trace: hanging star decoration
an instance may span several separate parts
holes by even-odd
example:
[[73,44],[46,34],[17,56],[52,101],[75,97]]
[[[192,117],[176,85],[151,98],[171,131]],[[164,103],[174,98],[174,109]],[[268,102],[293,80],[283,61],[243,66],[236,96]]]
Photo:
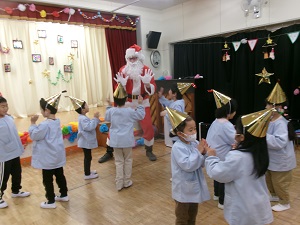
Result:
[[262,70],[262,73],[256,74],[254,75],[261,77],[260,82],[259,80],[259,84],[263,83],[264,82],[270,84],[271,84],[270,78],[269,77],[275,73],[271,73],[267,72],[267,69],[266,71],[265,66]]
[[266,44],[272,44],[273,41],[272,40],[269,36],[266,42],[268,43]]
[[69,57],[68,55],[69,60],[74,61],[74,54],[70,53]]
[[33,44],[34,43],[36,45],[40,44],[39,43],[39,40],[34,40]]
[[49,78],[50,74],[50,71],[46,69],[41,73],[45,76],[43,77],[45,77]]

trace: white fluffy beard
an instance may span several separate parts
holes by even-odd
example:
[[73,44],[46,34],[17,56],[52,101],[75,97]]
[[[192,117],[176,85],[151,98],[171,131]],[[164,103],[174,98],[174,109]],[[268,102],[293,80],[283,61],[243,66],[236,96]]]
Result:
[[144,64],[140,61],[139,60],[137,61],[133,63],[132,63],[128,61],[124,69],[123,73],[129,76],[129,78],[133,80],[138,81],[140,80],[139,75],[141,75],[143,71]]

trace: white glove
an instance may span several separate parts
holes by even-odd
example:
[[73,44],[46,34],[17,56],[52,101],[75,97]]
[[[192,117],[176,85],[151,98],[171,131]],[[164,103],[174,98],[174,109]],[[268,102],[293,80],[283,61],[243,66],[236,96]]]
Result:
[[128,79],[130,77],[128,76],[123,77],[123,73],[118,72],[116,75],[116,78],[113,79],[118,83],[121,83],[123,87],[125,87]]
[[146,85],[146,84],[150,84],[150,82],[154,75],[151,69],[147,69],[146,71],[145,69],[145,75],[143,76],[139,75],[140,78],[142,82]]

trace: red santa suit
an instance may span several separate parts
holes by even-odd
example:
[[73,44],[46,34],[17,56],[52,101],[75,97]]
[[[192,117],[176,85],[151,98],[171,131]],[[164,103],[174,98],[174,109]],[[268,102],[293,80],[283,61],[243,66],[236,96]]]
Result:
[[[146,146],[152,146],[154,141],[154,132],[152,124],[151,112],[150,108],[149,97],[155,93],[156,87],[155,81],[153,77],[152,78],[150,82],[150,88],[146,88],[144,83],[139,79],[134,80],[129,77],[126,84],[126,91],[128,95],[128,101],[126,105],[127,105],[134,108],[137,106],[138,99],[138,95],[141,95],[143,98],[143,103],[142,103],[145,108],[146,114],[144,119],[140,121],[139,122],[140,125],[143,131],[143,135],[144,141]],[[123,74],[125,78],[127,75],[125,70],[125,66],[123,66],[120,70],[119,72]],[[150,70],[148,69],[150,68],[144,65],[143,70],[140,76],[144,76],[146,70]]]

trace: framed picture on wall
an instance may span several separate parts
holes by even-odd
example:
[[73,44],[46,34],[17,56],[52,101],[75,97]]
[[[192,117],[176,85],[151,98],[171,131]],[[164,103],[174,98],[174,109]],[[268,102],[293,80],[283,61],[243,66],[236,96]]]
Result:
[[41,62],[41,55],[39,54],[32,54],[32,61],[35,62]]
[[22,41],[18,40],[13,40],[13,48],[18,49],[23,49],[23,46]]
[[71,48],[78,48],[78,41],[76,40],[71,40]]
[[41,38],[46,38],[47,37],[46,30],[38,30],[38,37]]
[[70,65],[64,65],[64,72],[68,73],[72,73],[72,66]]
[[49,65],[54,65],[54,58],[53,57],[49,57]]
[[57,38],[57,42],[59,43],[63,43],[64,42],[63,37],[62,35],[58,35]]
[[7,64],[4,64],[4,68],[5,72],[11,72],[11,67],[9,63],[5,63]]

